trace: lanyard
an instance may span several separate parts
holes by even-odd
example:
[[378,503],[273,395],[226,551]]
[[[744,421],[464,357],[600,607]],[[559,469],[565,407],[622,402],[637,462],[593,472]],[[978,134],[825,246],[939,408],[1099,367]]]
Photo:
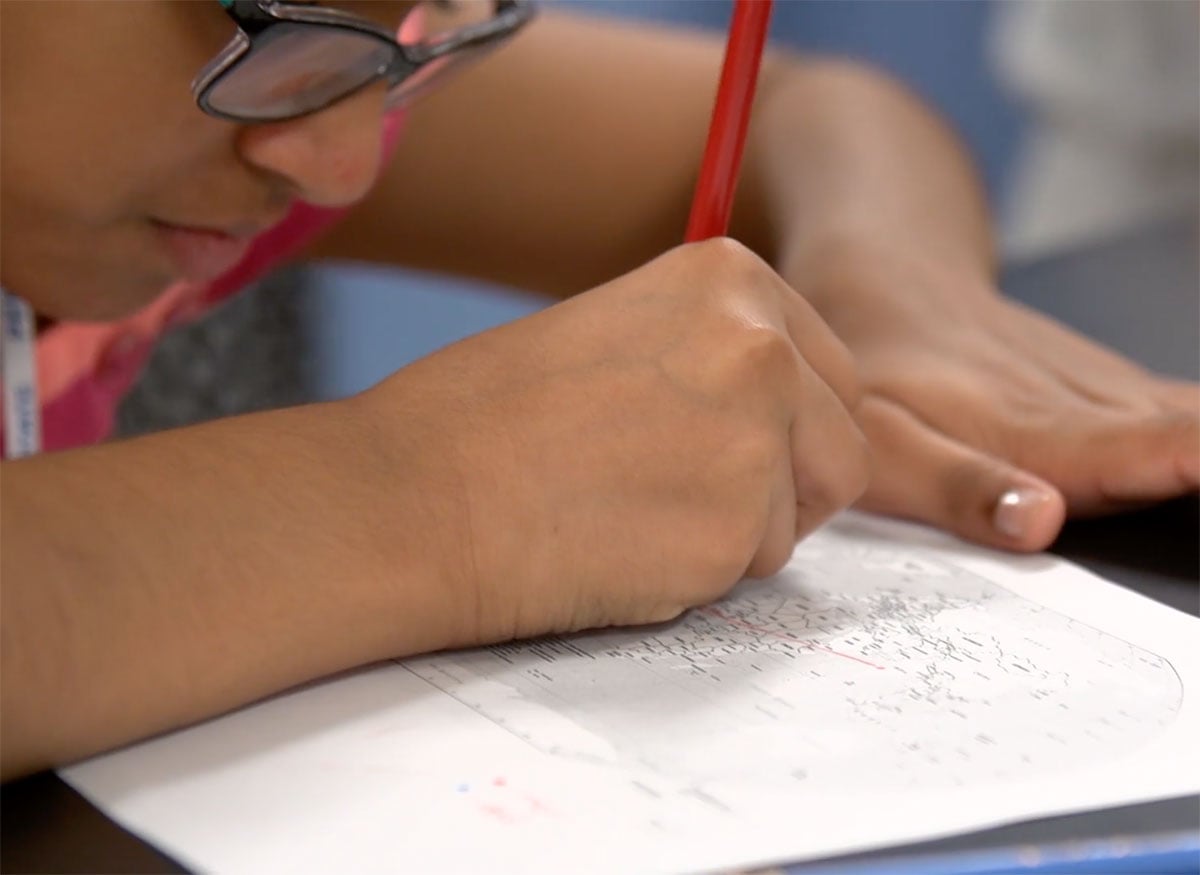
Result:
[[32,310],[25,301],[0,289],[0,346],[2,350],[2,366],[5,456],[14,459],[37,454],[41,448],[41,422],[35,366],[36,326]]

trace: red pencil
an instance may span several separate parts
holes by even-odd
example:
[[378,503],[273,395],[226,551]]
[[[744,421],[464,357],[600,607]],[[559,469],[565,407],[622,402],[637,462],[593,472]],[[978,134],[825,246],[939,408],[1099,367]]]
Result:
[[773,0],[736,0],[714,109],[684,242],[694,242],[726,234],[729,222],[741,159]]

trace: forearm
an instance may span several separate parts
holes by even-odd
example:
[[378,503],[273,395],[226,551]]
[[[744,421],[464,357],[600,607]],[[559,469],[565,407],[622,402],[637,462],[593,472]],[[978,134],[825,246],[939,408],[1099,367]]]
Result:
[[3,771],[5,776],[74,759],[134,738],[209,716],[309,679],[381,658],[442,647],[459,641],[453,593],[428,558],[437,507],[417,507],[400,479],[381,489],[380,471],[393,469],[403,441],[364,429],[353,402],[239,418],[156,436],[4,465],[2,497],[3,555],[2,667]]
[[811,264],[844,257],[860,257],[867,250],[915,252],[975,278],[989,275],[993,260],[991,231],[984,197],[968,156],[946,125],[914,97],[888,78],[857,65],[834,61],[793,61],[775,58],[764,70],[746,149],[745,170],[733,230],[770,259],[789,279],[802,281]]
[[[375,190],[314,254],[389,262],[480,277],[558,295],[571,294],[619,275],[681,241],[703,148],[722,56],[721,40],[708,35],[547,14],[505,50],[413,109],[398,154]],[[899,244],[934,248],[940,257],[969,263],[977,272],[990,258],[987,213],[968,161],[954,137],[936,117],[899,86],[856,65],[774,55],[766,61],[750,129],[733,233],[782,268],[846,238],[864,236]]]
[[719,65],[719,46],[710,38],[634,23],[587,19],[547,9],[508,46],[410,108],[398,150],[375,188],[310,254],[317,256],[375,261],[475,277],[562,297],[600,284],[646,262],[681,241]]

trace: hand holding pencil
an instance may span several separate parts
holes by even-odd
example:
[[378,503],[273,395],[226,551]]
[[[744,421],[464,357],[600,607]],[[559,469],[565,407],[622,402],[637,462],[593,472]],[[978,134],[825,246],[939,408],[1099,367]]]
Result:
[[[738,0],[686,245],[572,300],[491,332],[488,344],[456,344],[404,373],[375,390],[381,399],[409,376],[457,375],[446,391],[469,401],[471,440],[435,440],[433,446],[457,447],[460,463],[494,473],[467,481],[474,518],[506,521],[506,526],[475,531],[472,615],[487,619],[462,644],[604,626],[658,622],[720,597],[743,576],[770,576],[790,558],[796,542],[858,497],[868,478],[864,443],[847,409],[856,399],[855,377],[848,353],[810,307],[756,254],[724,236],[771,6],[767,0]],[[509,461],[498,471],[491,465],[500,435]],[[553,550],[529,550],[535,544],[553,544]]]

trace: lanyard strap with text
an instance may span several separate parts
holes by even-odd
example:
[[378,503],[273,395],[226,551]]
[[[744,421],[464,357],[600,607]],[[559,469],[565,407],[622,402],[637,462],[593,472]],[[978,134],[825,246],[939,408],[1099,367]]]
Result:
[[41,426],[36,373],[36,324],[32,310],[25,301],[0,289],[0,344],[2,351],[3,401],[5,457],[14,459],[37,454],[41,447]]

